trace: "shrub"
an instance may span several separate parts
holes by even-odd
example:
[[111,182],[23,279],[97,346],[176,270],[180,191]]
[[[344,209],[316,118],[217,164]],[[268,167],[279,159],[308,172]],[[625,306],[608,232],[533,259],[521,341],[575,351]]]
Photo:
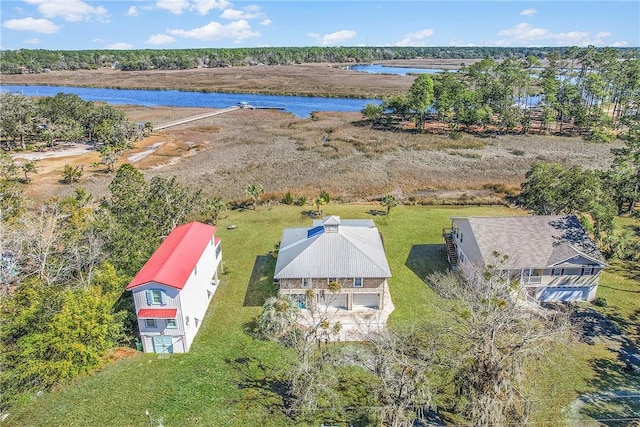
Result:
[[449,138],[455,140],[460,140],[463,138],[463,134],[461,132],[457,131],[454,131],[449,134]]
[[599,307],[607,307],[607,302],[605,298],[603,297],[597,297],[593,302],[593,304]]
[[306,197],[303,195],[302,194],[295,202],[295,204],[298,206],[304,206],[306,203]]
[[287,192],[283,197],[281,200],[281,203],[288,205],[290,205],[294,204],[294,200],[295,202],[293,195],[289,192]]
[[616,136],[613,130],[603,127],[596,127],[593,131],[589,137],[590,142],[603,143],[609,143],[615,140]]
[[74,182],[78,182],[82,176],[83,172],[81,166],[74,166],[67,164],[64,167],[62,174],[62,178],[61,182],[67,184],[73,183]]

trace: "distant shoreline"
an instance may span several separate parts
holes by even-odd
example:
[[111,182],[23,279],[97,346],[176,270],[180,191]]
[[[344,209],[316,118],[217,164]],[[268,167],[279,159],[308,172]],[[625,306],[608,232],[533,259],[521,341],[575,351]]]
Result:
[[[57,71],[35,74],[2,75],[2,85],[72,86],[94,88],[196,91],[202,92],[240,93],[270,95],[313,96],[341,98],[381,98],[400,95],[406,92],[416,76],[371,74],[347,70],[343,67],[350,64],[325,64],[276,65],[208,68],[180,70],[121,71],[108,68],[93,70]],[[404,61],[376,61],[376,64],[400,67],[404,66],[418,68],[448,68],[456,65],[449,60],[420,60]]]

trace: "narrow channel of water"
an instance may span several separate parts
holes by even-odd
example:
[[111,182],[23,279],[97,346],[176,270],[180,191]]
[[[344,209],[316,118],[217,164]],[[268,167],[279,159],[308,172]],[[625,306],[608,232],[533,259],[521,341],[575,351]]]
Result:
[[36,86],[2,85],[0,91],[6,92],[21,93],[28,96],[53,96],[61,92],[75,94],[85,101],[103,102],[114,104],[127,105],[184,107],[225,108],[237,105],[241,102],[248,102],[251,106],[262,107],[282,107],[288,112],[302,118],[308,117],[313,111],[360,112],[367,103],[381,104],[381,100],[371,99],[335,98],[289,96],[195,92],[172,90],[150,90],[87,88],[63,86]]

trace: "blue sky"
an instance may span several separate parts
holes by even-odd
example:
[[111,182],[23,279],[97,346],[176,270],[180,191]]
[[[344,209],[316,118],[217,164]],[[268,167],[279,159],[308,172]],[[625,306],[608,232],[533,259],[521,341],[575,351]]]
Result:
[[4,0],[0,3],[0,49],[135,49],[306,46],[619,46],[640,47],[640,1],[515,1],[422,1],[418,0],[396,1],[341,0],[337,1],[281,0],[248,1],[216,0]]

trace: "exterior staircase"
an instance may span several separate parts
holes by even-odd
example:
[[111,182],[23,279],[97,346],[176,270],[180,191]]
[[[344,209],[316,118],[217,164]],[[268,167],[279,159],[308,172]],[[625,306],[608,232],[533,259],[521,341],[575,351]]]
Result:
[[458,259],[456,248],[453,237],[452,229],[443,229],[443,236],[445,244],[445,249],[447,253],[448,260],[451,266],[454,270],[458,265],[459,260]]

